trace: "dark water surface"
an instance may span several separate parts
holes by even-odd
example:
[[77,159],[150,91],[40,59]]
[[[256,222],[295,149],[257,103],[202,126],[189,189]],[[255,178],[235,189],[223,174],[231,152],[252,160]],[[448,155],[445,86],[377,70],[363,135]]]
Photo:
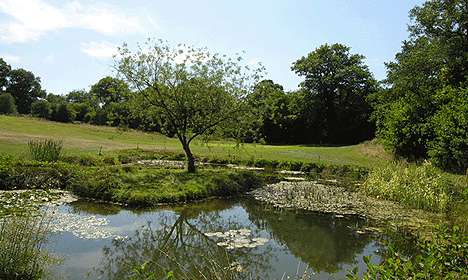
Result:
[[63,259],[62,263],[54,268],[53,274],[63,279],[126,279],[135,264],[142,264],[163,249],[171,251],[185,265],[198,262],[226,244],[216,245],[223,240],[209,233],[233,230],[250,231],[248,238],[261,241],[246,247],[222,250],[235,263],[254,279],[282,279],[283,275],[292,276],[308,267],[309,273],[313,273],[313,279],[344,279],[347,271],[358,265],[361,271],[364,267],[362,256],[373,255],[373,261],[379,261],[378,253],[380,246],[370,237],[357,234],[356,229],[366,223],[356,218],[336,218],[331,215],[325,215],[289,210],[279,210],[249,199],[235,199],[233,200],[214,200],[175,207],[167,207],[148,210],[131,210],[109,205],[79,201],[60,207],[59,212],[82,218],[96,217],[106,219],[108,223],[101,227],[117,236],[129,236],[123,240],[116,240],[112,238],[87,239],[79,237],[70,232],[57,233],[51,236],[48,248],[53,254]]

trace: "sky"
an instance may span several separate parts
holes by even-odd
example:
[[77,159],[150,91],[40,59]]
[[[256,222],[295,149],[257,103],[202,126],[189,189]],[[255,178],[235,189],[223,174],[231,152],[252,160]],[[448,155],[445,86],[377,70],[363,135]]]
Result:
[[352,48],[350,52],[364,55],[368,66],[378,80],[385,78],[386,72],[384,63],[392,60],[400,48],[401,42],[408,37],[407,26],[409,22],[408,13],[411,8],[424,2],[420,0],[240,0],[233,1],[205,0],[166,1],[160,0],[110,0],[104,1],[84,0],[0,0],[0,56],[15,68],[25,68],[41,78],[43,88],[52,93],[63,94],[76,89],[87,89],[101,78],[113,74],[112,67],[116,48],[126,42],[132,47],[149,37],[164,39],[175,45],[181,43],[208,48],[215,52],[231,55],[242,52],[245,59],[250,63],[262,62],[267,72],[265,77],[283,85],[286,90],[295,90],[302,79],[290,70],[292,63],[323,44],[342,43]]

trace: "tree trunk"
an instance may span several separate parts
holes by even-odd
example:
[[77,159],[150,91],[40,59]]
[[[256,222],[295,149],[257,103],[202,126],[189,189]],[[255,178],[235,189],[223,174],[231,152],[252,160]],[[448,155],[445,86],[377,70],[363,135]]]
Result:
[[189,144],[183,144],[183,148],[186,155],[187,161],[187,171],[190,173],[195,173],[196,171],[195,163],[195,159],[190,149]]

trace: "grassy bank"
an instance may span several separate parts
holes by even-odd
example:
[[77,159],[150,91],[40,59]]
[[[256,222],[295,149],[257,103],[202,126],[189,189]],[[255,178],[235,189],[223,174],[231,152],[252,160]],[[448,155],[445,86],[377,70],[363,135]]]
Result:
[[92,168],[83,170],[71,181],[69,189],[82,197],[97,199],[127,204],[131,206],[150,206],[162,203],[177,203],[203,199],[216,196],[230,196],[242,193],[259,187],[269,181],[275,181],[275,176],[248,171],[236,172],[224,169],[204,169],[192,175],[183,170],[173,169],[160,169],[136,167],[121,168],[117,167]]
[[[0,115],[0,153],[4,153],[16,155],[27,155],[27,141],[36,138],[49,138],[62,140],[66,149],[66,154],[70,156],[83,155],[97,155],[100,151],[106,154],[113,154],[120,150],[137,148],[162,153],[181,153],[182,149],[177,139],[169,138],[157,133],[147,133],[130,130],[125,131],[110,127],[88,125],[84,124],[66,124],[25,117],[17,117]],[[264,160],[281,162],[285,161],[310,162],[337,165],[351,165],[365,167],[382,166],[389,157],[378,145],[365,144],[337,147],[324,147],[293,145],[276,146],[268,145],[245,144],[239,145],[235,142],[225,141],[214,141],[207,143],[196,140],[193,144],[193,151],[198,158],[208,158],[213,160],[246,161],[253,161]]]
[[278,176],[265,173],[260,173],[252,171],[235,171],[223,168],[212,169],[208,168],[200,169],[196,174],[190,174],[181,169],[167,168],[156,168],[141,166],[116,166],[103,163],[97,166],[85,166],[72,163],[60,162],[47,163],[30,160],[21,160],[7,156],[0,156],[0,190],[37,189],[62,189],[69,190],[82,197],[90,198],[126,204],[134,206],[149,206],[161,203],[176,203],[197,200],[215,196],[232,196],[259,187],[267,182],[275,181]]

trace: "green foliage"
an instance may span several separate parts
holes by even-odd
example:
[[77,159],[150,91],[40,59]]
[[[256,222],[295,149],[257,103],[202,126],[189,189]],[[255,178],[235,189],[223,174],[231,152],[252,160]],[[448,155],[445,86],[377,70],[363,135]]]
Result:
[[[441,226],[437,230],[432,238],[428,240],[419,239],[417,243],[417,253],[407,258],[405,254],[399,251],[391,243],[388,247],[383,260],[381,264],[372,264],[369,257],[364,258],[368,271],[363,275],[362,279],[380,279],[384,280],[395,279],[465,279],[468,274],[467,258],[468,256],[468,236],[466,232],[457,227],[449,228]],[[360,279],[357,274],[357,270],[348,275],[348,279]]]
[[31,110],[31,105],[36,99],[45,97],[45,92],[41,89],[40,78],[35,76],[33,73],[24,69],[13,69],[8,74],[8,82],[6,87],[6,91],[12,94],[15,100],[17,107],[19,113],[24,114],[29,114]]
[[80,196],[128,204],[134,206],[151,206],[160,203],[173,203],[190,201],[215,196],[226,196],[238,194],[260,186],[267,180],[274,180],[274,178],[251,172],[237,172],[225,170],[201,170],[195,174],[185,172],[181,170],[128,167],[123,168],[113,167],[104,167],[95,169],[82,170],[80,176],[75,176],[70,185],[70,189]]
[[17,109],[15,103],[15,101],[13,97],[10,93],[4,93],[0,94],[0,114],[15,114],[17,113]]
[[44,139],[40,140],[30,140],[28,143],[29,152],[32,159],[37,161],[54,162],[58,161],[61,155],[63,147],[63,142],[52,139]]
[[0,59],[0,89],[2,89],[7,86],[8,80],[8,75],[11,70],[11,66],[5,62],[1,57]]
[[391,164],[385,167],[375,168],[371,170],[363,185],[363,191],[368,194],[379,198],[391,200],[416,208],[439,212],[445,211],[451,202],[451,196],[449,192],[450,187],[453,183],[448,176],[434,167],[428,162],[419,166],[415,165]]
[[307,143],[329,143],[333,144],[356,143],[370,138],[373,134],[372,127],[369,121],[370,113],[370,107],[367,101],[367,96],[377,91],[377,83],[368,68],[364,63],[364,56],[350,53],[350,48],[341,44],[329,45],[325,44],[295,62],[291,69],[306,79],[300,85],[304,93],[302,119],[303,117],[307,128],[302,130],[310,135],[306,135]]
[[417,159],[431,157],[436,164],[445,169],[457,172],[464,172],[468,164],[466,149],[467,103],[466,90],[468,74],[467,52],[468,37],[461,34],[466,34],[468,3],[462,0],[448,1],[440,0],[426,1],[422,6],[415,7],[410,14],[412,21],[409,26],[410,34],[409,40],[403,42],[402,50],[395,56],[395,61],[387,64],[388,74],[385,82],[389,89],[373,95],[370,99],[374,107],[373,118],[377,125],[377,134],[389,148],[398,155],[413,159]]
[[126,44],[120,48],[120,55],[116,67],[124,78],[137,91],[133,93],[134,100],[143,102],[134,109],[140,110],[144,108],[148,111],[158,112],[169,125],[169,130],[178,137],[187,158],[188,172],[195,172],[194,156],[189,146],[192,140],[201,135],[210,135],[214,133],[216,128],[228,123],[227,121],[239,117],[244,107],[242,102],[258,79],[262,68],[251,71],[249,67],[240,65],[241,57],[234,59],[211,53],[206,49],[200,49],[189,46],[170,47],[167,43],[161,40],[149,40],[135,51],[131,51]]
[[71,178],[73,177],[75,171],[73,166],[63,163],[54,163],[16,160],[16,159],[10,157],[0,156],[0,190],[29,189],[63,189],[67,187]]
[[[86,122],[86,116],[86,115],[92,111],[93,111],[93,108],[87,103],[71,103],[70,105],[72,112],[73,110],[76,114],[75,118],[73,118],[77,121]],[[89,121],[89,120],[87,121],[88,123]]]
[[36,117],[48,119],[50,116],[50,112],[51,110],[49,102],[46,100],[37,100],[39,101],[34,101],[31,105],[31,114]]
[[300,140],[294,138],[298,136],[293,131],[294,127],[298,125],[296,122],[296,116],[301,113],[291,106],[293,94],[286,94],[281,85],[277,84],[270,80],[264,80],[255,85],[254,91],[247,97],[248,109],[241,119],[241,130],[233,126],[233,130],[224,132],[227,136],[231,136],[237,139],[240,139],[245,142],[286,143],[293,143]]
[[468,93],[468,89],[456,89],[448,88],[438,93],[437,100],[442,104],[440,109],[432,119],[435,138],[429,143],[429,155],[435,164],[443,168],[460,173],[464,173],[468,168]]
[[42,279],[45,273],[47,266],[51,264],[51,259],[47,254],[43,248],[46,241],[47,228],[48,222],[44,216],[35,216],[30,214],[26,216],[11,216],[0,219],[0,278],[7,280],[31,280]]
[[75,120],[76,114],[69,104],[63,103],[59,103],[61,104],[56,104],[52,114],[52,117],[54,121],[62,122],[66,123],[67,122],[71,122]]

